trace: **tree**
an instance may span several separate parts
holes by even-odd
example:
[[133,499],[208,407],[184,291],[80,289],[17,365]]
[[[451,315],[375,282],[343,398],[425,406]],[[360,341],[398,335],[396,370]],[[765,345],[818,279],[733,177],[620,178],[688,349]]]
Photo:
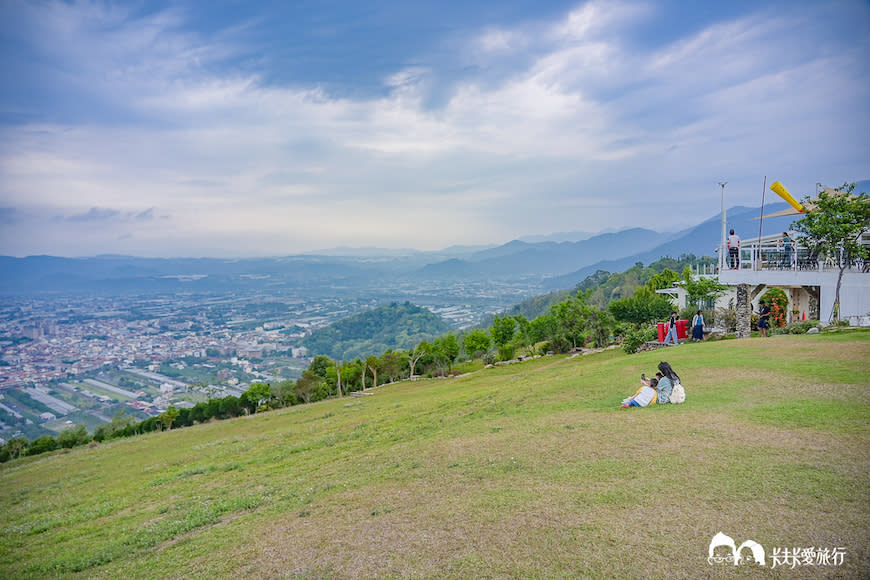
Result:
[[57,449],[57,443],[55,439],[49,435],[44,435],[32,441],[27,448],[27,455],[36,455]]
[[57,442],[60,447],[65,448],[70,448],[88,443],[90,439],[85,425],[78,425],[66,429],[57,436]]
[[862,245],[860,239],[861,234],[870,228],[870,199],[865,191],[854,196],[855,184],[844,184],[833,193],[823,192],[814,200],[804,198],[804,204],[812,208],[807,211],[802,218],[792,223],[792,229],[804,235],[800,242],[806,246],[814,256],[827,256],[836,258],[839,270],[830,322],[839,319],[840,293],[842,278],[845,270],[854,259],[869,257],[867,248]]
[[259,409],[259,407],[267,403],[272,397],[271,385],[264,383],[255,383],[250,386],[246,392],[248,399],[252,402],[256,402],[256,408]]
[[162,425],[164,429],[171,430],[172,425],[178,416],[179,411],[174,405],[169,405],[166,411],[160,414],[158,418]]
[[[366,358],[365,365],[372,372],[373,378],[373,387],[377,387],[377,374],[380,363],[379,357],[374,356],[370,356]],[[363,376],[363,381],[364,389],[365,391],[365,382]]]
[[27,450],[28,444],[27,438],[23,437],[16,437],[9,440],[3,447],[4,455],[8,454],[9,459],[16,459],[22,455]]
[[490,336],[483,329],[475,329],[466,334],[463,339],[463,348],[468,355],[473,358],[476,358],[488,350],[491,344]]
[[230,395],[221,399],[220,398],[219,411],[222,418],[237,417],[242,411],[243,406],[241,400],[234,396]]
[[659,273],[652,276],[647,282],[645,286],[651,290],[658,290],[672,287],[676,282],[680,280],[680,275],[669,268],[666,268]]
[[299,379],[295,382],[293,390],[296,396],[305,403],[309,403],[313,400],[319,400],[321,392],[325,392],[326,387],[324,379],[310,370],[306,370]]
[[294,389],[295,381],[288,379],[280,382],[272,389],[279,401],[280,405],[285,406],[290,406],[296,403],[296,396],[293,389]]
[[312,361],[309,366],[309,369],[319,376],[324,379],[328,379],[328,370],[335,365],[334,361],[328,356],[324,355],[317,355]]
[[615,318],[620,321],[642,324],[666,318],[674,308],[668,298],[646,287],[642,287],[637,289],[632,297],[613,301],[609,304],[608,308]]
[[531,345],[532,343],[530,331],[530,322],[522,313],[514,316],[517,330],[515,334],[515,340],[525,351],[527,355],[531,353]]
[[702,304],[713,300],[724,292],[727,288],[727,286],[718,282],[718,278],[694,278],[690,267],[687,265],[682,274],[684,287],[687,292],[687,302],[700,308]]
[[585,342],[585,336],[583,332],[585,328],[585,317],[582,309],[582,305],[576,298],[572,298],[551,307],[553,314],[557,321],[562,332],[570,341],[573,348],[577,348],[579,342]]
[[434,340],[433,343],[434,354],[436,359],[445,366],[448,371],[452,368],[452,365],[460,351],[458,340],[454,334],[446,334]]
[[133,418],[125,414],[123,409],[119,409],[109,423],[101,425],[95,430],[93,439],[99,442],[119,436],[121,432],[133,423]]
[[387,382],[393,382],[401,376],[405,360],[401,353],[395,352],[391,350],[387,350],[380,358],[379,366],[382,374],[387,377]]
[[431,345],[427,342],[423,341],[414,349],[408,351],[408,357],[410,373],[411,377],[415,376],[415,368],[417,363],[425,356],[431,353],[432,349]]
[[490,332],[494,344],[499,347],[503,347],[510,342],[514,335],[516,327],[516,322],[513,317],[506,315],[501,316],[495,315]]

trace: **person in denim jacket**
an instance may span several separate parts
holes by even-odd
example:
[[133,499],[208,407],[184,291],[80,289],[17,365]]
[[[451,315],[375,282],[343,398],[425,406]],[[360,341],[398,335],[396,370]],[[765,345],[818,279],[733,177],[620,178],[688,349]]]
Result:
[[670,396],[673,390],[673,385],[680,382],[679,376],[674,371],[669,363],[663,361],[659,363],[658,368],[662,375],[658,383],[658,398],[657,402],[660,404],[665,404],[670,402]]

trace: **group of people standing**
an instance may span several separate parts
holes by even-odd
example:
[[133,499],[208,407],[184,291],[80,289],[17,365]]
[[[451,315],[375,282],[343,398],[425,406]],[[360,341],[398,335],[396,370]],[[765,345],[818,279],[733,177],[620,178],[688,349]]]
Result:
[[[678,316],[676,311],[672,311],[668,321],[666,323],[665,337],[663,343],[666,345],[671,344],[680,345],[677,329],[677,324]],[[705,322],[703,316],[702,311],[698,310],[694,316],[691,323],[692,335],[692,340],[703,341],[704,326]]]
[[[642,373],[640,387],[634,396],[626,398],[622,402],[621,408],[636,407],[644,407],[656,404],[664,404],[671,403],[675,388],[682,390],[679,377],[668,362],[662,361],[659,365],[655,378],[648,378]],[[685,398],[683,393],[681,399]]]
[[[788,269],[792,267],[792,260],[794,245],[794,240],[789,236],[788,232],[783,232],[781,237],[777,242],[778,251],[781,255],[779,262],[779,267]],[[740,266],[740,247],[741,241],[740,237],[736,234],[734,229],[730,229],[729,236],[727,237],[728,259],[730,269],[738,269]]]

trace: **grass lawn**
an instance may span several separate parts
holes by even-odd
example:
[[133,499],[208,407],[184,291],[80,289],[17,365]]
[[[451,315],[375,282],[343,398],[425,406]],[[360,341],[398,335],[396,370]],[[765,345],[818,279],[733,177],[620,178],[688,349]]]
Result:
[[[28,458],[0,465],[0,577],[200,578],[532,578],[867,577],[870,572],[870,331],[691,344],[629,356],[617,351],[573,358],[549,357],[454,378],[406,382],[373,390],[371,396],[331,401]],[[634,392],[641,371],[650,376],[663,356],[681,376],[688,396],[686,404],[619,410],[620,400]],[[767,567],[707,563],[709,541],[720,530],[739,543],[753,539],[767,550]],[[844,548],[843,564],[771,568],[774,548]]]

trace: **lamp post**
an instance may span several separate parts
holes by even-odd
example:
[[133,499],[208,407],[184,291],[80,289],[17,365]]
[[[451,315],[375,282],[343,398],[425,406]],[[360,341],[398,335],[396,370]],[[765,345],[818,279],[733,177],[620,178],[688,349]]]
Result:
[[725,268],[726,258],[725,259],[726,249],[726,214],[724,206],[724,191],[727,181],[721,181],[717,183],[721,188],[721,244],[719,254],[720,272]]

